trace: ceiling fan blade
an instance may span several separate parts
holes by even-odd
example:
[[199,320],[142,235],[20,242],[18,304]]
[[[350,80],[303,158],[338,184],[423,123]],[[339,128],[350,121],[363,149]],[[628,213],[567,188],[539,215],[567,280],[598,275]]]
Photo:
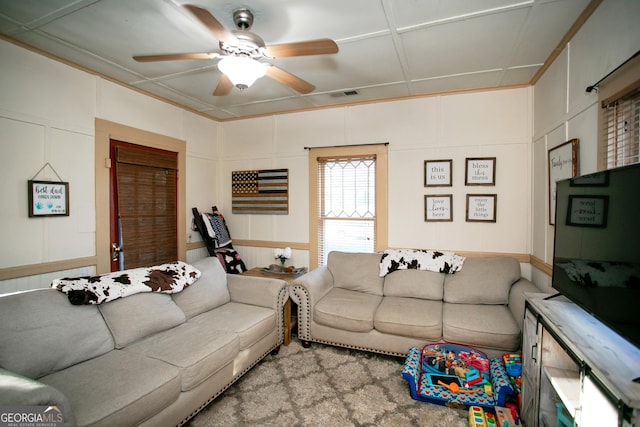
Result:
[[187,4],[183,5],[187,9],[220,41],[232,44],[237,43],[237,39],[233,33],[229,31],[207,10],[195,5]]
[[276,66],[272,65],[266,67],[266,74],[271,78],[294,89],[295,90],[300,93],[305,94],[309,93],[315,90],[315,86],[288,72]]
[[230,79],[224,74],[222,74],[222,76],[220,80],[213,93],[214,96],[225,96],[229,94],[233,88],[234,86]]
[[133,60],[140,62],[170,61],[175,60],[188,60],[213,59],[217,58],[221,55],[217,53],[183,53],[179,54],[171,54],[149,55],[145,55],[133,56]]
[[313,40],[301,42],[287,43],[267,46],[265,49],[265,56],[276,58],[311,55],[334,54],[339,51],[337,44],[332,39],[316,39],[318,40]]

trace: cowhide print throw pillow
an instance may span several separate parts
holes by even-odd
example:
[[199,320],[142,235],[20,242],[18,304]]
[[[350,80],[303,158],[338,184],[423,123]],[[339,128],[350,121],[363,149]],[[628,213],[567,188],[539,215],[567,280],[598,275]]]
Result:
[[397,270],[410,269],[425,270],[452,274],[462,269],[465,258],[452,252],[444,252],[428,250],[399,249],[401,250],[384,250],[380,263],[379,277],[382,277]]
[[196,281],[202,273],[191,265],[180,261],[155,266],[132,269],[109,273],[101,275],[54,279],[51,286],[67,295],[71,303],[75,305],[90,304],[99,304],[142,292],[174,293],[179,292]]

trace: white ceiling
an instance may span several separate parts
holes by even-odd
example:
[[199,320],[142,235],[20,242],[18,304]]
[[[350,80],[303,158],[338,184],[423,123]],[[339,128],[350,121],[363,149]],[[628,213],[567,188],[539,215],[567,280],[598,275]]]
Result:
[[[227,0],[0,0],[0,33],[101,74],[221,120],[263,114],[433,93],[529,84],[591,0]],[[256,15],[252,31],[262,37],[267,45],[325,38],[335,39],[339,47],[338,54],[282,58],[268,61],[315,85],[315,91],[304,96],[266,76],[246,90],[233,89],[229,96],[216,97],[212,94],[220,77],[215,59],[140,63],[133,60],[132,55],[219,51],[218,40],[180,4],[195,4],[208,10],[228,29],[234,29],[232,12],[241,7],[248,7]],[[356,89],[357,95],[345,96],[343,92]]]

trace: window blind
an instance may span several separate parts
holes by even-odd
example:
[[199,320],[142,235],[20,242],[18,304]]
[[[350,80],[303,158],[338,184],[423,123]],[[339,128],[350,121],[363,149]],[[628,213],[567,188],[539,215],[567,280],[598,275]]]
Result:
[[607,100],[603,101],[604,117],[605,124],[604,128],[606,144],[607,169],[630,164],[640,162],[639,150],[640,142],[640,88],[636,87],[619,98]]
[[120,234],[122,242],[125,269],[154,265],[177,260],[177,153],[118,146],[116,150],[116,188]]
[[374,252],[376,245],[376,155],[361,155],[359,156],[333,157],[319,157],[317,170],[318,204],[317,220],[318,240],[318,265],[325,265],[329,252],[333,251],[360,252]]

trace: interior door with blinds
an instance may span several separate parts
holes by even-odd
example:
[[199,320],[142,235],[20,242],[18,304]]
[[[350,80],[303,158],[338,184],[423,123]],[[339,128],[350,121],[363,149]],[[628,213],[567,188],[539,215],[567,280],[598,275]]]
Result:
[[140,146],[119,141],[111,140],[110,146],[111,156],[111,173],[110,198],[111,248],[112,254],[111,271],[115,271],[172,262],[178,260],[177,237],[177,178],[178,166],[177,153],[153,148]]

